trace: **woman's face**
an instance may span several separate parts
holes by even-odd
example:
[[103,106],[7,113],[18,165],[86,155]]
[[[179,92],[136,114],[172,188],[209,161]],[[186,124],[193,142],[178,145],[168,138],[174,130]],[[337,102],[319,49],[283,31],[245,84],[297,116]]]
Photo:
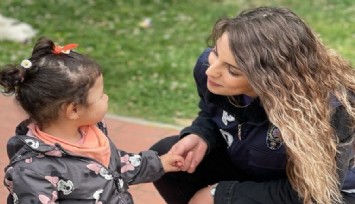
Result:
[[256,94],[250,85],[246,77],[238,68],[234,58],[229,48],[228,33],[225,32],[217,41],[215,46],[209,56],[209,61],[210,67],[206,70],[206,74],[208,78],[207,86],[208,90],[215,94],[228,96],[244,94],[252,97],[256,97]]

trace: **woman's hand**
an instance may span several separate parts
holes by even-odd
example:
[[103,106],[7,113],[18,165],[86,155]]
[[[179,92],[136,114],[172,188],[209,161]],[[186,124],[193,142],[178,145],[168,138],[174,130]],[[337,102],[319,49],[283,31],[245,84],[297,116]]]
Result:
[[188,204],[202,204],[200,203],[207,204],[214,204],[214,198],[211,193],[211,188],[212,187],[208,186],[204,188],[203,188],[196,192],[192,198],[190,200]]
[[189,173],[193,173],[205,155],[207,150],[207,143],[200,137],[194,134],[189,134],[191,135],[186,136],[179,141],[174,145],[172,147],[168,153],[170,154],[183,156],[185,160],[182,168],[181,169],[182,171],[186,171]]

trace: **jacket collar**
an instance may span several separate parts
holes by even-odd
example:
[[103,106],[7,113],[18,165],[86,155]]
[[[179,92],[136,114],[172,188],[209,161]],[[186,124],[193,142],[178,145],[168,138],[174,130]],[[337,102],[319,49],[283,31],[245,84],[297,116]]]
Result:
[[[226,96],[218,95],[214,94],[208,90],[207,91],[206,95],[206,100],[216,105],[234,116],[240,122],[248,122],[257,124],[265,122],[267,120],[267,116],[265,111],[259,99],[259,98],[254,99],[248,106],[242,108],[233,106],[229,101],[227,97]],[[239,96],[237,97],[241,97],[243,96]]]
[[22,122],[16,127],[16,136],[12,137],[8,142],[7,144],[8,156],[11,160],[13,162],[24,159],[27,157],[49,154],[53,156],[61,156],[60,150],[58,147],[49,145],[44,143],[44,142],[35,137],[31,136],[27,134],[29,130],[27,127],[30,121],[26,120]]

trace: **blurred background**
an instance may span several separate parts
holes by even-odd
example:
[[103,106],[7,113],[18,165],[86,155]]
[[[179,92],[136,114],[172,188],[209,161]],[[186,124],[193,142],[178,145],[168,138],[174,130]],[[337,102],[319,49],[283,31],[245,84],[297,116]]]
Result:
[[234,16],[242,10],[259,6],[281,6],[290,8],[305,20],[320,36],[325,44],[341,54],[354,65],[355,31],[355,4],[353,0],[206,0],[75,0],[0,0],[0,66],[10,63],[19,63],[30,56],[33,45],[39,37],[45,36],[62,45],[70,43],[76,43],[80,44],[76,51],[90,56],[103,66],[105,80],[105,89],[110,98],[110,105],[109,112],[113,114],[178,125],[189,124],[196,115],[198,98],[192,75],[192,70],[199,54],[207,46],[206,40],[216,20],[224,16]]

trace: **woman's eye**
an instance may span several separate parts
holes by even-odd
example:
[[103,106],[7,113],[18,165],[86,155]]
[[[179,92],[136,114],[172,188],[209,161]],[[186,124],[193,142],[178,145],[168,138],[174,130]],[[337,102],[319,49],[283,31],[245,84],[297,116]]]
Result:
[[233,76],[239,76],[242,74],[238,71],[236,71],[236,69],[230,65],[228,65],[228,70],[229,74],[231,74]]

